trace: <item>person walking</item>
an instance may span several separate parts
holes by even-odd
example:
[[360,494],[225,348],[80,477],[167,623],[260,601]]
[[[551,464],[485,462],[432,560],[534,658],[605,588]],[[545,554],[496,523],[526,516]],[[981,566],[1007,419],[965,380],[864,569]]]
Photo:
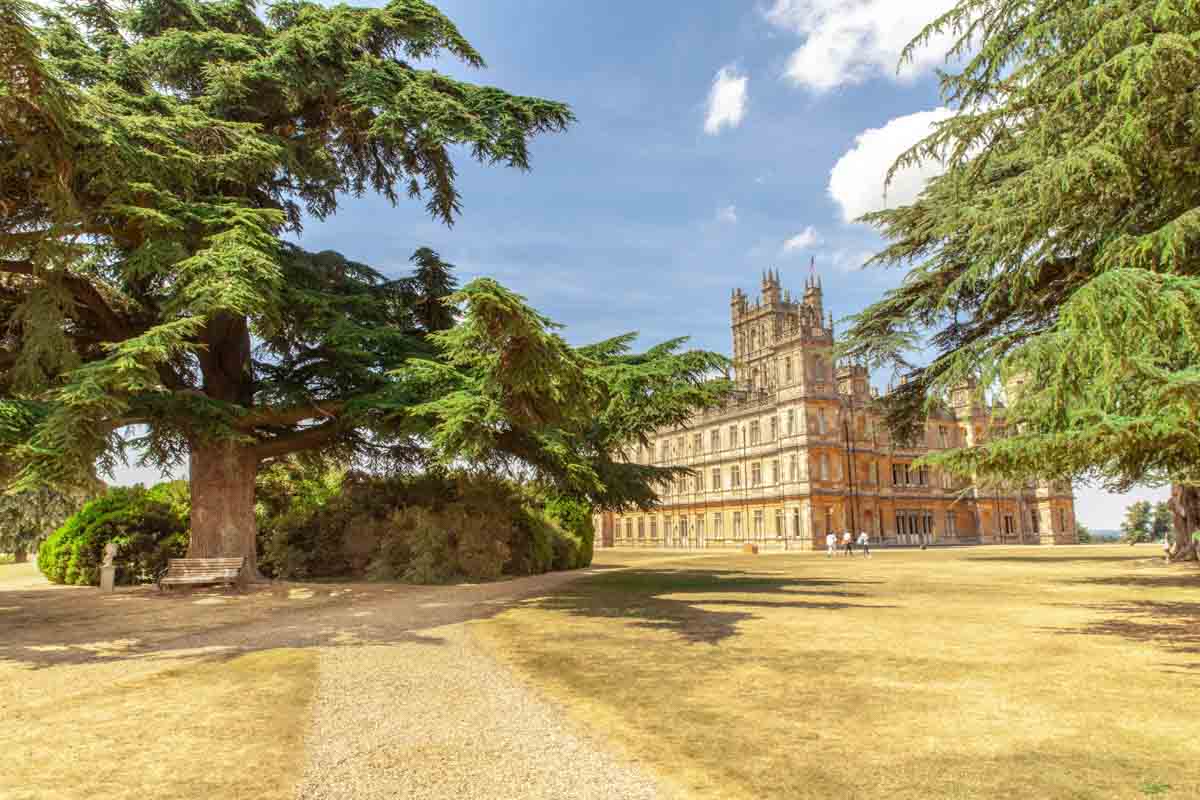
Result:
[[836,536],[832,531],[828,532],[826,537],[827,551],[827,557],[833,557],[836,553]]
[[858,543],[863,552],[863,553],[866,558],[870,558],[870,540],[868,535],[865,531],[861,531],[858,539]]
[[853,538],[851,533],[848,529],[843,532],[842,542],[846,556],[851,557],[853,556]]

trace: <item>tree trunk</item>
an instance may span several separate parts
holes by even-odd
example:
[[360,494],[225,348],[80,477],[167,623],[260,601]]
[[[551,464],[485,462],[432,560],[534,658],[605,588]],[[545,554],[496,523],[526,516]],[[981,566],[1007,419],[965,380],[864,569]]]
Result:
[[1200,487],[1180,484],[1172,484],[1171,504],[1174,520],[1175,543],[1170,555],[1172,561],[1197,560],[1197,546],[1192,534],[1200,527]]
[[255,483],[258,461],[252,450],[231,441],[192,447],[190,458],[191,528],[188,556],[196,558],[241,557],[246,559],[243,575],[244,580],[260,580],[261,576],[257,569],[256,548]]
[[28,553],[26,545],[22,543],[17,543],[14,547],[13,553],[14,563],[25,563],[28,559]]

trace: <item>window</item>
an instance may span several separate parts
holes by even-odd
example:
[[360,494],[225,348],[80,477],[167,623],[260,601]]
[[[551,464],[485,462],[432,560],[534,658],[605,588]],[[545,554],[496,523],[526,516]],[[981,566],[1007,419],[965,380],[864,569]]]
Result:
[[777,538],[785,536],[784,523],[784,513],[782,509],[777,509],[775,516],[775,528],[774,533]]
[[664,517],[663,534],[665,538],[669,538],[672,532],[673,518],[669,515]]
[[693,453],[697,455],[701,454],[703,450],[703,438],[701,433],[695,433],[693,437]]
[[770,425],[770,440],[773,441],[778,438],[778,416],[772,416],[769,421]]
[[692,477],[693,485],[693,491],[698,492],[704,492],[703,479],[703,471],[699,471]]
[[893,486],[901,485],[901,479],[903,475],[903,465],[895,463],[893,463],[891,468],[892,472],[892,482]]
[[741,486],[741,480],[740,467],[736,465],[731,467],[731,487],[736,488]]
[[793,435],[795,432],[795,409],[789,409],[787,413],[787,431],[788,435]]
[[755,538],[762,538],[764,531],[764,516],[762,510],[756,510],[754,513],[754,534]]
[[1031,513],[1032,529],[1034,535],[1040,535],[1040,517],[1036,509]]
[[758,487],[761,483],[761,464],[758,462],[754,462],[751,467],[751,485]]
[[780,463],[778,459],[772,460],[771,481],[772,484],[778,484],[780,480]]
[[665,462],[668,457],[668,443],[665,441],[660,442],[659,455],[659,460]]
[[1010,514],[1005,514],[1003,518],[1003,527],[1005,535],[1013,534],[1014,526],[1013,516]]
[[948,434],[948,430],[946,426],[939,426],[939,432],[940,444],[942,448],[946,448],[948,446],[947,442]]
[[829,461],[827,453],[820,456],[820,480],[829,480]]
[[719,429],[713,429],[710,434],[710,447],[711,451],[715,452],[720,450],[720,434]]
[[684,437],[679,437],[676,441],[676,455],[677,459],[682,459],[685,454],[685,441]]
[[638,517],[638,539],[644,539],[645,535],[645,517]]
[[949,490],[953,488],[953,482],[951,474],[947,471],[943,470],[941,474],[942,489]]
[[953,537],[957,535],[957,525],[955,512],[951,511],[946,511],[946,523],[945,528],[947,536]]
[[625,520],[625,538],[631,540],[632,540],[633,536],[633,531],[632,520]]
[[650,537],[652,540],[657,538],[657,517],[651,517],[650,520],[649,531]]
[[818,433],[822,435],[826,434],[827,430],[826,414],[825,409],[818,409],[817,423]]
[[750,424],[750,444],[755,445],[759,444],[760,438],[760,427],[758,421],[752,421]]
[[800,537],[800,513],[798,509],[793,510],[793,526],[792,524],[793,535],[796,539]]
[[738,446],[738,429],[736,425],[731,425],[728,429],[728,445],[730,448],[734,448]]
[[930,469],[929,466],[921,466],[918,471],[917,475],[918,481],[918,485],[923,486],[927,486],[930,484],[929,477],[929,473]]
[[784,361],[785,373],[785,381],[790,384],[792,380],[792,362],[790,357],[786,357]]
[[715,491],[721,489],[721,474],[719,466],[712,469],[711,475],[712,481],[711,488]]
[[789,470],[790,480],[794,482],[799,480],[799,461],[798,456],[794,454],[790,456],[789,463]]
[[741,512],[734,511],[733,514],[733,535],[735,539],[740,539],[742,536],[742,527]]
[[722,528],[723,526],[723,516],[719,513],[713,513],[712,518],[714,536],[719,538],[723,536]]

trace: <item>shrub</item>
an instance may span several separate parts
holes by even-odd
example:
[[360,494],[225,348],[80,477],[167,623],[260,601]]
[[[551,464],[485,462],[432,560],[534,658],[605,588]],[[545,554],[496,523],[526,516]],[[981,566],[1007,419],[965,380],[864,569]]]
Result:
[[110,541],[118,545],[116,561],[116,583],[126,584],[152,581],[165,569],[168,558],[183,557],[187,550],[189,508],[173,501],[179,498],[177,487],[167,484],[166,488],[116,487],[86,504],[43,543],[38,553],[38,567],[49,580],[59,583],[83,585],[98,585],[104,547]]
[[572,564],[562,569],[582,568],[590,565],[593,559],[594,541],[594,527],[591,506],[582,501],[564,497],[554,497],[547,500],[544,505],[544,513],[552,521],[567,535],[573,537],[577,544],[577,555]]
[[355,576],[420,583],[441,583],[455,579],[492,580],[503,574],[537,574],[553,568],[572,568],[590,563],[590,517],[585,508],[565,500],[555,508],[563,523],[552,523],[541,510],[529,506],[515,484],[486,476],[428,473],[412,476],[373,476],[358,472],[344,472],[324,464],[288,460],[266,469],[260,477],[258,509],[260,569],[269,576],[292,579]]

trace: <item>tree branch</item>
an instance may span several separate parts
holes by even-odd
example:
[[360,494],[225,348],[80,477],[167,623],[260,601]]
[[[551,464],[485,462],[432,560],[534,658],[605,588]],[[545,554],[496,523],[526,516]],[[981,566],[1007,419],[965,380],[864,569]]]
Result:
[[310,404],[279,409],[263,409],[250,412],[235,420],[234,427],[243,430],[247,430],[262,426],[283,426],[294,425],[309,419],[328,419],[339,415],[346,405],[344,401],[322,401]]
[[262,442],[252,448],[256,457],[262,460],[322,446],[330,442],[342,431],[342,427],[337,419],[332,419],[327,422],[268,440]]

